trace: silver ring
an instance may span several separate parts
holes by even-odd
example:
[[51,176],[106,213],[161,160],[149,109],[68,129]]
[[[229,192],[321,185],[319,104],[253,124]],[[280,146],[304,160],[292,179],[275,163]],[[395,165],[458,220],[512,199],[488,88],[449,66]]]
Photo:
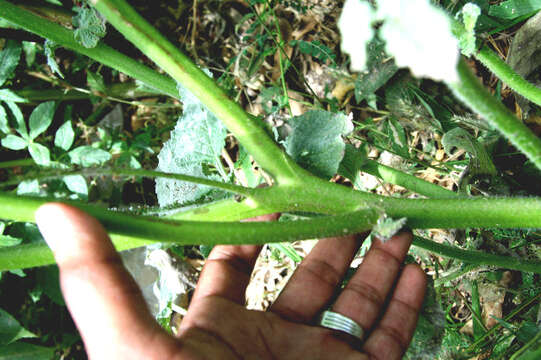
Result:
[[351,319],[345,316],[335,312],[331,311],[325,311],[320,315],[319,325],[323,327],[347,333],[362,340],[364,334],[364,330],[362,328],[358,323]]

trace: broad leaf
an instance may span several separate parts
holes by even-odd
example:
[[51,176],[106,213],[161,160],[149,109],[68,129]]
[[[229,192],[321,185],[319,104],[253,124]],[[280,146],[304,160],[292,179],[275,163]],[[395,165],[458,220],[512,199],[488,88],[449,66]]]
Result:
[[51,101],[39,104],[32,112],[30,116],[29,122],[30,132],[30,138],[33,140],[42,133],[46,131],[53,119],[55,109],[55,105],[54,101]]
[[21,342],[11,344],[4,346],[0,346],[0,360],[49,360],[53,358],[55,352],[55,348],[49,348]]
[[341,136],[349,133],[354,129],[350,119],[346,115],[320,110],[311,110],[300,116],[294,117],[289,122],[292,127],[292,132],[286,140],[285,147],[287,152],[299,165],[318,176],[325,178],[329,178],[336,174],[339,165],[344,155],[345,144]]
[[11,343],[19,339],[24,338],[35,337],[35,335],[22,327],[17,320],[8,313],[2,309],[0,309],[0,346],[6,345]]
[[54,145],[66,151],[70,149],[73,144],[75,134],[70,121],[68,119],[57,131],[55,135]]
[[87,80],[88,84],[93,91],[102,93],[106,92],[106,88],[103,77],[101,74],[92,72],[92,71],[87,70]]
[[[183,113],[179,119],[175,128],[171,133],[171,137],[164,145],[158,156],[159,163],[157,169],[161,171],[186,174],[200,177],[217,178],[216,174],[212,177],[207,169],[213,167],[221,171],[221,152],[225,144],[226,130],[222,123],[192,94],[186,89],[179,85],[179,92],[184,108]],[[156,191],[159,203],[162,207],[177,203],[184,203],[197,200],[211,191],[209,187],[186,182],[168,179],[158,178],[156,182]]]
[[13,135],[9,134],[4,138],[1,141],[2,146],[9,149],[14,150],[21,150],[27,147],[28,145],[28,141],[18,136]]
[[111,154],[108,152],[101,149],[90,146],[82,146],[76,148],[68,153],[71,161],[74,164],[86,167],[103,164],[111,159]]
[[450,154],[453,147],[465,150],[471,155],[470,160],[470,170],[473,175],[481,174],[492,175],[496,175],[497,171],[489,155],[484,146],[465,130],[459,127],[458,127],[451,130],[444,135],[442,139],[442,144],[446,153]]
[[491,16],[507,20],[512,20],[527,15],[532,14],[541,9],[541,1],[537,0],[507,0],[495,5],[490,6],[489,13],[487,13]]
[[30,143],[28,149],[31,156],[36,163],[36,164],[44,166],[49,166],[50,162],[50,153],[48,148],[40,144],[36,143]]
[[88,195],[88,188],[87,183],[84,177],[80,175],[72,175],[68,176],[63,177],[64,184],[65,183],[69,190],[77,194],[78,195],[85,197]]
[[10,79],[13,75],[13,73],[19,62],[20,57],[22,50],[21,44],[19,42],[12,40],[8,40],[4,48],[0,53],[0,87],[4,84],[6,80]]
[[292,46],[298,46],[298,48],[301,53],[310,55],[315,58],[323,62],[329,61],[334,65],[336,56],[332,51],[332,50],[317,40],[311,41],[297,40],[293,40],[288,43]]
[[72,22],[75,27],[74,36],[75,40],[85,47],[88,48],[92,48],[96,47],[100,39],[105,36],[106,32],[105,21],[94,8],[84,6],[75,10],[79,13],[72,18]]

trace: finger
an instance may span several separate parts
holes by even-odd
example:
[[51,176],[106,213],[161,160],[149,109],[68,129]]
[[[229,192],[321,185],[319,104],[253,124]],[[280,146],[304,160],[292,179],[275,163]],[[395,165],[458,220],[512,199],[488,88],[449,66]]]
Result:
[[412,264],[405,267],[400,277],[393,296],[390,301],[385,313],[382,319],[366,341],[363,347],[365,352],[374,356],[374,358],[391,359],[401,359],[409,345],[415,329],[419,313],[422,306],[426,288],[426,276],[422,269],[417,265]]
[[337,238],[329,238],[320,240],[298,267],[285,288],[271,307],[271,311],[288,320],[305,323],[309,323],[329,304],[337,290],[356,252],[359,248],[366,235],[354,235]]
[[[231,245],[222,245],[214,247],[206,261],[193,297],[192,302],[208,296],[218,296],[223,297],[240,304],[244,305],[245,301],[245,291],[250,279],[251,273],[258,255],[262,246],[250,245],[233,246]],[[244,221],[270,221],[278,219],[280,215],[276,213],[257,217]]]
[[387,297],[395,282],[412,240],[412,234],[408,232],[401,232],[384,243],[376,239],[356,272],[342,291],[333,306],[333,310],[358,322],[365,331],[369,330],[379,316]]
[[63,294],[68,307],[84,341],[90,356],[97,358],[114,358],[113,355],[121,356],[132,351],[136,344],[148,344],[159,340],[164,349],[173,346],[169,337],[161,331],[149,312],[138,287],[124,267],[105,230],[97,220],[78,209],[64,204],[52,203],[41,206],[37,211],[35,217],[40,230],[53,252],[60,270],[60,280]]

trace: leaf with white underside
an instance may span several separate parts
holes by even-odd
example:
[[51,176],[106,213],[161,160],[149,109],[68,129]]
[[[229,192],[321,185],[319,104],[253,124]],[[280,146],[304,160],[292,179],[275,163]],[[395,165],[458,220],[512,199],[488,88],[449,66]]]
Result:
[[345,146],[342,136],[350,133],[353,129],[353,124],[347,115],[320,110],[311,110],[300,116],[292,118],[289,123],[292,127],[292,131],[286,140],[284,145],[288,154],[302,167],[316,175],[328,179],[337,173],[339,164],[344,156]]
[[85,167],[100,165],[110,160],[111,158],[111,154],[104,150],[90,146],[81,146],[71,150],[68,154],[72,164],[79,165]]
[[47,166],[50,164],[50,153],[48,148],[40,144],[36,143],[30,143],[28,147],[29,152],[32,158],[38,165]]
[[[171,133],[171,137],[164,145],[158,156],[159,163],[157,170],[166,172],[183,174],[214,179],[219,179],[216,175],[208,175],[206,169],[212,168],[221,169],[221,152],[225,144],[226,130],[222,123],[192,94],[185,88],[179,85],[179,94],[183,104],[183,113],[180,117],[175,128]],[[170,205],[194,201],[209,193],[212,189],[207,186],[170,179],[158,178],[156,182],[156,192],[160,206],[164,207]]]
[[1,142],[2,146],[11,150],[21,150],[27,147],[28,146],[28,142],[24,139],[18,136],[17,136],[10,134],[1,140]]
[[402,229],[405,224],[406,224],[407,218],[393,219],[384,214],[378,219],[376,224],[372,230],[373,235],[379,239],[380,241],[385,242],[389,240]]
[[66,151],[68,151],[73,144],[75,134],[72,127],[71,123],[68,119],[57,131],[55,135],[54,145]]

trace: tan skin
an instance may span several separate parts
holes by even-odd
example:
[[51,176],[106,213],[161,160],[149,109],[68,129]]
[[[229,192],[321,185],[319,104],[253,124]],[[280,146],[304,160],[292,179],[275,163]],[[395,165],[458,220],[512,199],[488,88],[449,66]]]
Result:
[[[216,246],[207,260],[187,314],[183,320],[177,337],[170,336],[159,327],[148,311],[140,291],[122,264],[105,230],[96,219],[75,208],[63,204],[51,203],[41,207],[36,214],[36,220],[59,265],[62,289],[68,307],[80,332],[90,359],[184,359],[392,359],[400,359],[410,343],[424,295],[426,283],[425,274],[418,265],[401,266],[412,240],[411,233],[402,232],[387,242],[374,241],[364,261],[346,287],[338,294],[338,288],[364,236],[322,239],[304,260],[270,310],[266,312],[247,310],[244,306],[244,295],[260,246]],[[364,342],[357,344],[348,337],[315,325],[316,317],[331,305],[333,311],[343,314],[358,322],[367,332]],[[277,214],[258,217],[249,221],[269,221],[278,219]]]

